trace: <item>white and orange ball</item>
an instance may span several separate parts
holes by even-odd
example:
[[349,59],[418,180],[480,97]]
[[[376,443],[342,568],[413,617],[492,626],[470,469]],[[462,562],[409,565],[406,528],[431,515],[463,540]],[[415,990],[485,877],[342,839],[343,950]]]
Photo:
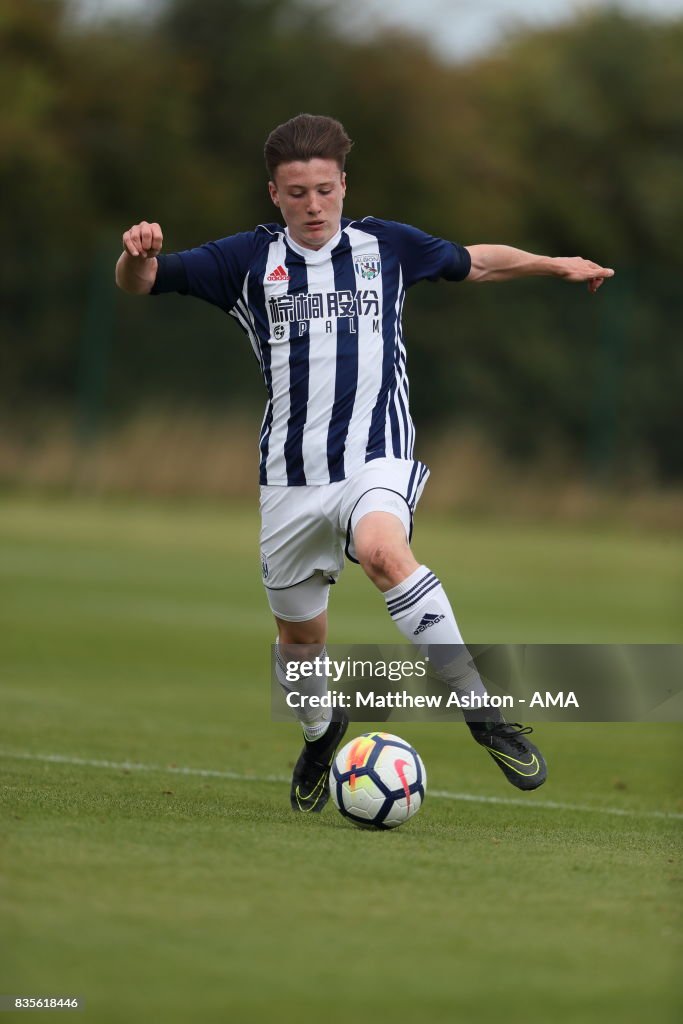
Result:
[[408,742],[397,736],[383,732],[369,732],[353,739],[337,752],[330,771],[330,789],[333,800],[342,815],[359,826],[385,830],[397,827],[415,815],[424,801],[426,788],[426,771],[420,756]]

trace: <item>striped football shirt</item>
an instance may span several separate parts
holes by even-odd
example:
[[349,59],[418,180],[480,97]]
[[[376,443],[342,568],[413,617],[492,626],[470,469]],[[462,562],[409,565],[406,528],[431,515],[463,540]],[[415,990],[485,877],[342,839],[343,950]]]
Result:
[[153,294],[174,291],[207,300],[235,318],[249,339],[261,371],[268,395],[260,436],[260,480],[261,484],[303,486],[341,481],[372,459],[383,457],[412,459],[415,433],[409,409],[406,355],[402,329],[402,312],[406,289],[423,279],[461,281],[470,273],[470,255],[464,247],[429,235],[408,225],[367,217],[361,220],[342,219],[338,234],[318,251],[299,246],[280,225],[268,224],[185,251],[160,257]]

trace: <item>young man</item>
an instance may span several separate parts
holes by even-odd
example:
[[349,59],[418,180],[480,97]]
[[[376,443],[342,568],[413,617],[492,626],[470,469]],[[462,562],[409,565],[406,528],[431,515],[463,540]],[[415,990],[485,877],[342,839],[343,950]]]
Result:
[[[410,417],[401,314],[406,289],[421,280],[489,282],[533,275],[558,276],[570,282],[587,282],[591,294],[614,272],[582,258],[548,258],[500,245],[456,245],[403,224],[367,217],[357,220],[341,218],[346,189],[345,160],[352,144],[341,124],[331,118],[302,114],[275,128],[264,145],[270,194],[286,225],[269,224],[180,253],[163,256],[160,225],[141,221],[123,234],[124,250],[116,266],[117,285],[130,294],[177,292],[202,298],[234,317],[250,339],[269,395],[260,436],[261,554],[264,584],[278,628],[276,671],[284,687],[287,660],[301,656],[301,644],[310,653],[322,652],[326,637],[329,588],[342,571],[345,555],[359,564],[385,597],[388,611],[401,633],[428,655],[442,679],[454,689],[485,695],[484,685],[470,661],[449,602],[437,576],[415,560],[410,547],[413,513],[428,477],[427,467],[413,459],[414,428]],[[327,801],[329,765],[348,724],[345,717],[332,721],[329,712],[301,712],[305,743],[292,778],[291,802],[293,810],[320,812]],[[511,783],[523,790],[536,789],[547,778],[544,760],[523,729],[491,709],[483,721],[467,720],[474,739],[486,748]],[[325,678],[313,680],[320,694],[326,690]]]

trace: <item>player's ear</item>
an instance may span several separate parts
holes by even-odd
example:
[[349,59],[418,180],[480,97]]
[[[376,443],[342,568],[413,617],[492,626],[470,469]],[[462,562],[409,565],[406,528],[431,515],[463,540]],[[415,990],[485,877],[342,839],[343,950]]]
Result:
[[341,178],[342,198],[345,197],[346,191],[346,172],[342,170]]
[[272,180],[268,182],[268,187],[269,193],[271,200],[276,207],[280,206],[277,187]]

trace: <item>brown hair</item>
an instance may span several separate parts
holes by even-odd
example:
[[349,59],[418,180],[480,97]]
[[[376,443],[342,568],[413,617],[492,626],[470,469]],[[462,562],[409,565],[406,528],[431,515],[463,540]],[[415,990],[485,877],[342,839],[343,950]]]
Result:
[[352,142],[341,123],[331,117],[302,113],[275,128],[267,138],[264,149],[265,162],[270,178],[274,180],[275,172],[281,164],[296,161],[308,161],[315,158],[332,159],[336,161],[340,170],[344,169],[345,159],[352,146]]

